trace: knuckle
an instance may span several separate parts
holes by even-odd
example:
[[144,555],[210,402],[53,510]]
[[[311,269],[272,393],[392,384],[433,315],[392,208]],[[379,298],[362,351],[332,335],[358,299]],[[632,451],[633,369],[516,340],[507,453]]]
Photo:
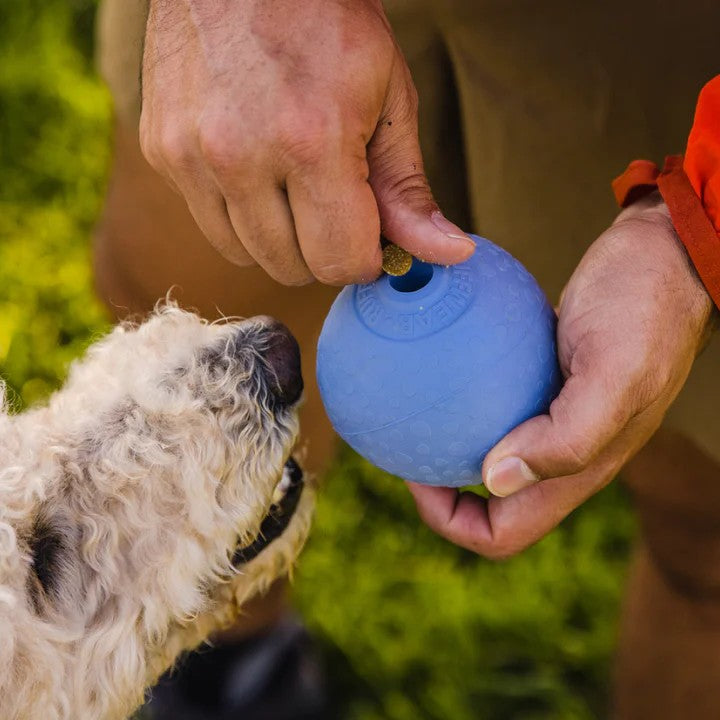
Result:
[[595,449],[591,439],[578,435],[568,439],[558,438],[558,444],[562,459],[565,472],[569,474],[575,474],[583,471],[592,461],[595,455]]
[[[412,170],[408,173],[389,179],[379,185],[377,192],[382,203],[390,208],[399,205],[408,205],[420,209],[426,209],[430,211],[435,209],[435,203],[431,194],[428,181],[422,168],[418,168],[419,163],[413,163]],[[392,218],[383,218],[387,222]]]
[[355,282],[366,283],[376,279],[381,274],[382,258],[381,251],[375,241],[372,245],[364,245],[354,253],[354,262],[349,269]]
[[518,554],[523,548],[519,547],[515,544],[501,538],[495,538],[491,546],[482,548],[482,551],[478,550],[477,552],[490,560],[498,562],[506,560]]
[[280,140],[281,152],[287,163],[291,169],[311,165],[317,165],[322,159],[326,152],[326,146],[321,138],[313,132],[305,131],[293,137]]
[[315,278],[323,284],[339,286],[351,283],[351,275],[343,265],[339,263],[329,263],[318,267],[313,272]]
[[406,109],[408,116],[415,117],[417,116],[419,108],[419,94],[411,78],[409,76],[406,91]]
[[159,170],[162,164],[161,157],[159,153],[157,144],[154,139],[154,136],[146,122],[141,122],[139,130],[139,139],[141,151],[146,160],[155,170]]
[[233,172],[249,164],[251,159],[247,148],[236,142],[232,135],[221,124],[213,123],[202,123],[198,131],[198,139],[200,152],[205,161],[217,172],[224,175]]
[[[271,226],[266,223],[267,218],[258,218],[248,217],[242,239],[252,251],[255,259],[268,275],[280,284],[291,287],[298,287],[306,285],[313,281],[314,277],[308,268],[302,256],[297,251],[293,232],[286,232],[281,228]],[[254,242],[248,242],[252,238]]]
[[191,143],[185,132],[174,126],[168,126],[162,130],[157,140],[157,152],[169,167],[180,168],[187,166],[191,162],[192,152]]
[[283,284],[290,287],[302,287],[307,285],[313,282],[315,278],[311,273],[297,273],[289,277],[283,281]]
[[415,122],[418,114],[419,104],[419,95],[415,86],[410,69],[405,62],[401,61],[396,67],[386,104],[393,115],[403,122]]
[[320,111],[299,113],[288,119],[282,119],[274,130],[274,140],[288,164],[292,167],[317,164],[330,152],[339,151],[340,143],[340,127]]
[[573,409],[565,402],[562,393],[551,406],[550,413],[555,430],[553,434],[554,444],[562,474],[575,474],[581,472],[591,463],[598,451],[597,444],[595,438],[586,432],[581,432],[573,427]]
[[314,275],[321,283],[331,285],[345,285],[353,283],[363,284],[372,281],[380,274],[380,264],[379,254],[376,262],[374,258],[363,259],[360,252],[355,255],[327,261],[313,269]]
[[301,287],[313,281],[314,277],[306,268],[303,263],[294,263],[290,264],[277,261],[267,261],[260,263],[268,273],[275,280],[283,285],[290,287]]
[[306,261],[315,278],[324,284],[335,285],[344,285],[354,283],[366,283],[375,279],[380,273],[382,258],[378,238],[371,236],[357,236],[350,232],[344,232],[341,226],[330,235],[312,238],[305,238],[305,246],[313,245],[323,250],[317,255],[306,257]]
[[[241,267],[247,267],[256,266],[258,263],[247,251],[242,243],[235,238],[229,238],[223,235],[218,235],[209,231],[204,233],[211,244],[217,251],[221,255],[228,261],[234,265]],[[197,223],[202,227],[202,222]]]

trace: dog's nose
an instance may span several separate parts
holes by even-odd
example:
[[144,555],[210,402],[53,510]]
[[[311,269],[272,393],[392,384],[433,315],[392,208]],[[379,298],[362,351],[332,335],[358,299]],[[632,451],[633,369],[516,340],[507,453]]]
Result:
[[270,384],[273,392],[278,401],[286,405],[290,405],[298,401],[303,391],[303,381],[301,371],[300,349],[296,340],[287,327],[278,321],[272,320],[266,327],[268,337],[264,358],[268,368]]

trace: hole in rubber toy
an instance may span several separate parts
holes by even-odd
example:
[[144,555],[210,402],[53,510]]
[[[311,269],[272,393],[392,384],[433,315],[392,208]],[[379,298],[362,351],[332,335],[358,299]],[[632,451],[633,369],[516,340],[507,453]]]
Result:
[[414,259],[410,270],[405,274],[401,276],[391,276],[389,280],[390,287],[399,292],[408,293],[418,291],[427,285],[433,277],[433,265]]

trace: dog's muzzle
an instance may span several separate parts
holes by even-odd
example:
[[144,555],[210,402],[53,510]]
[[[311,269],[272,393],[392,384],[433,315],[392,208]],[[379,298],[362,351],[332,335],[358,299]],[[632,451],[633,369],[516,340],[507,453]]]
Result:
[[253,542],[241,548],[237,548],[233,557],[233,564],[237,566],[248,562],[258,555],[286,530],[297,508],[304,486],[303,471],[294,458],[290,457],[284,466],[282,478],[276,489],[276,495],[268,513],[263,520],[257,537]]

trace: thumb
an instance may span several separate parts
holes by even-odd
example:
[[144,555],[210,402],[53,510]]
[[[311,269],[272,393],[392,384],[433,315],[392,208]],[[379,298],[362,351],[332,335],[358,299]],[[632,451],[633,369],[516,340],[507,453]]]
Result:
[[584,471],[622,430],[632,418],[632,405],[626,401],[624,393],[601,376],[586,377],[578,375],[569,377],[560,394],[550,406],[549,414],[532,418],[511,431],[488,453],[483,464],[483,481],[492,494],[503,497],[510,495],[541,480],[578,474]]
[[399,54],[394,64],[381,118],[367,149],[369,180],[377,202],[381,224],[381,232],[387,239],[423,260],[441,264],[453,264],[466,260],[474,252],[475,244],[467,234],[443,216],[434,199],[425,174],[418,138],[417,95],[408,68]]

